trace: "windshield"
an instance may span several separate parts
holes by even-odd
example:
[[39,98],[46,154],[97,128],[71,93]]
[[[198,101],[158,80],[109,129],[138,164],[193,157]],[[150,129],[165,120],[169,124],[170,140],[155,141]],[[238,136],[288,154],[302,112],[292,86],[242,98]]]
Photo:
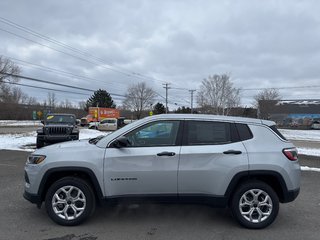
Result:
[[68,124],[74,124],[75,122],[75,117],[72,115],[47,115],[46,120],[45,118],[45,123],[48,124],[63,124],[61,123]]

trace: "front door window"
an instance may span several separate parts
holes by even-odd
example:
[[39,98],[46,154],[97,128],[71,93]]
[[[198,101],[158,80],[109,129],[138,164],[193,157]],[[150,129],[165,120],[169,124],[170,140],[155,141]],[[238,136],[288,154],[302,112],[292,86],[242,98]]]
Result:
[[126,137],[128,138],[131,147],[144,147],[165,146],[172,146],[176,145],[177,136],[179,127],[179,121],[160,121],[156,122],[150,123],[127,134]]

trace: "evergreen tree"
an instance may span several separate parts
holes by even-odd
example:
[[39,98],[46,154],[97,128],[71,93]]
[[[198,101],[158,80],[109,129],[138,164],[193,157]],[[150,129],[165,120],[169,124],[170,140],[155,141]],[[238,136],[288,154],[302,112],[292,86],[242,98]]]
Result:
[[111,108],[115,108],[116,106],[110,94],[105,90],[100,89],[96,91],[95,91],[93,95],[87,100],[86,105],[86,109],[88,109],[90,107],[102,107]]
[[183,106],[181,107],[183,108],[179,107],[175,112],[176,113],[191,113],[191,108]]
[[165,111],[165,107],[162,103],[158,102],[154,107],[153,110],[153,114],[163,114],[167,111]]

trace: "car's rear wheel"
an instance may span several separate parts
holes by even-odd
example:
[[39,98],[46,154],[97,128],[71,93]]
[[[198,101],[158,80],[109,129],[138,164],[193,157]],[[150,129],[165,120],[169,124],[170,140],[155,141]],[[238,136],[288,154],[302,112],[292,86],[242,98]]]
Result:
[[253,229],[257,229],[264,228],[270,225],[275,219],[278,213],[279,209],[279,200],[277,195],[271,187],[265,183],[260,181],[251,181],[243,184],[237,189],[233,196],[231,204],[231,209],[233,214],[236,219],[242,226]]
[[61,225],[65,225],[70,226],[77,225],[81,223],[87,219],[93,212],[95,208],[95,197],[91,187],[87,182],[79,178],[70,177],[66,177],[59,180],[52,184],[48,190],[45,200],[45,204],[48,214],[52,220]]

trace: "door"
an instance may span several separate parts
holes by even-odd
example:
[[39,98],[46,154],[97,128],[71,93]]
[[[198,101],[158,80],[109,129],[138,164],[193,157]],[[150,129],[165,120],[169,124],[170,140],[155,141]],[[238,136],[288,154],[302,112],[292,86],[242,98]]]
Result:
[[110,147],[106,149],[105,158],[105,190],[108,196],[139,195],[164,195],[177,196],[177,176],[180,147],[179,139],[180,131],[180,121],[155,121],[133,130],[125,135],[130,143],[128,147],[116,148]]
[[226,122],[204,121],[187,121],[185,125],[184,139],[180,154],[180,160],[178,176],[178,191],[179,195],[197,195],[220,196],[224,195],[225,191],[233,176],[239,172],[248,170],[248,158],[246,150],[239,138],[235,124]]

